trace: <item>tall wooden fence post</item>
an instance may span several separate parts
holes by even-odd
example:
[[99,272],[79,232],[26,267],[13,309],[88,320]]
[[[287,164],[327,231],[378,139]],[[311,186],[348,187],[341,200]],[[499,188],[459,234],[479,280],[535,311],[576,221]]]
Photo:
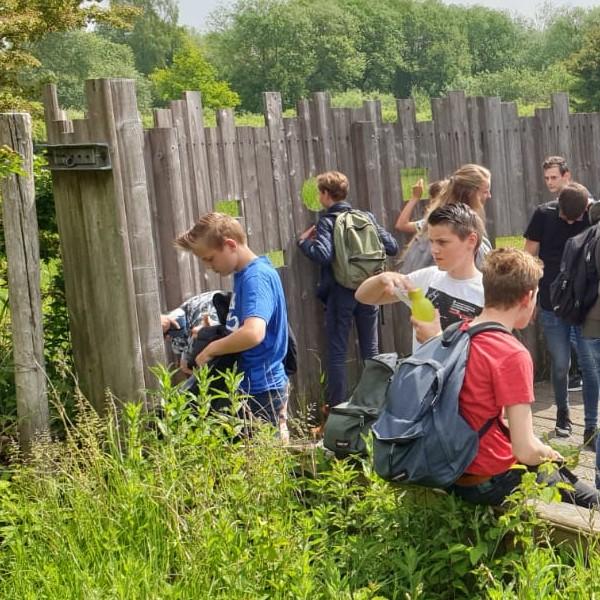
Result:
[[0,181],[5,239],[8,269],[9,305],[10,306],[20,444],[23,450],[27,450],[31,442],[48,431],[48,404],[43,352],[43,340],[38,232],[33,174],[33,152],[31,118],[27,113],[5,113],[0,115],[0,145],[5,145],[21,155],[24,175],[10,175]]

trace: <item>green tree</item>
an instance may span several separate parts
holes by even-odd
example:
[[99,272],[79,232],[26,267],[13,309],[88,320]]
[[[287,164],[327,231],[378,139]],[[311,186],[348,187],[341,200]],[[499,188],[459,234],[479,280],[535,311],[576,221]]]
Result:
[[365,56],[357,47],[360,36],[360,21],[335,0],[325,3],[319,0],[240,0],[229,12],[223,11],[215,17],[215,28],[205,41],[211,59],[217,67],[220,76],[227,80],[240,95],[244,109],[255,111],[262,110],[261,93],[270,90],[281,91],[284,106],[289,107],[299,98],[318,90],[340,91],[360,84],[364,76]]
[[398,97],[408,97],[414,88],[421,89],[433,96],[442,94],[456,77],[471,72],[471,57],[466,33],[461,19],[458,13],[437,0],[426,0],[421,3],[412,2],[407,6],[401,25],[401,29],[405,43],[404,61],[405,65],[397,69],[392,90]]
[[138,103],[142,110],[149,108],[151,100],[150,83],[135,69],[133,53],[129,46],[114,43],[92,32],[79,31],[48,34],[33,47],[32,53],[41,64],[38,68],[30,69],[20,77],[23,82],[27,76],[32,87],[50,81],[57,83],[60,104],[66,108],[83,109],[85,105],[84,92],[84,83],[86,79],[107,77],[120,77],[136,79]]
[[18,80],[19,73],[25,68],[39,66],[39,60],[31,53],[31,45],[50,32],[66,31],[83,28],[89,23],[109,23],[112,27],[126,28],[137,11],[131,7],[118,7],[104,8],[98,0],[84,3],[79,0],[4,0],[0,5],[0,110],[13,110],[17,109],[34,110],[40,107],[31,103],[32,97],[27,95],[28,91]]
[[182,93],[187,90],[199,90],[202,94],[203,105],[210,108],[235,107],[240,103],[239,95],[232,91],[226,82],[217,80],[215,68],[203,57],[199,48],[189,41],[174,57],[173,64],[169,67],[162,69],[158,69],[151,74],[150,79],[154,83],[158,97],[163,101],[180,98]]
[[99,32],[114,42],[129,45],[135,57],[135,65],[138,71],[147,75],[159,68],[163,68],[170,65],[176,52],[181,48],[185,39],[185,33],[184,28],[178,25],[179,11],[177,0],[112,0],[111,5],[125,7],[135,7],[139,12],[131,31],[124,31],[118,28],[104,27],[100,28]]
[[[401,29],[402,15],[406,9],[396,1],[392,7],[389,2],[373,2],[369,3],[362,0],[341,0],[341,7],[353,14],[358,22],[359,29],[358,38],[355,43],[358,51],[364,56],[365,66],[361,77],[356,86],[365,91],[385,90],[390,91],[393,86],[394,78],[398,69],[405,66],[404,55],[405,47],[404,36]],[[405,0],[402,5],[408,5]]]
[[584,37],[583,45],[580,51],[575,54],[568,63],[575,79],[571,89],[575,96],[576,103],[580,109],[588,111],[600,111],[600,23],[589,28]]
[[507,13],[479,6],[470,8],[452,7],[453,12],[464,22],[471,61],[471,73],[494,72],[517,65],[526,42],[527,29],[523,23],[510,17]]

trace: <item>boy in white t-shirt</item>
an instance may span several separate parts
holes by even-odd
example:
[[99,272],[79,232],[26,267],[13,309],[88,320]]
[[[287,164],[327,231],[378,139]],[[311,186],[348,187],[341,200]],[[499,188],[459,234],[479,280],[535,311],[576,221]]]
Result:
[[428,216],[428,234],[431,244],[431,251],[436,266],[424,268],[405,275],[395,272],[385,272],[367,279],[356,291],[356,300],[366,304],[386,304],[400,301],[407,292],[420,287],[436,308],[436,319],[431,323],[410,319],[414,328],[413,351],[419,344],[438,334],[449,325],[460,320],[470,320],[481,312],[484,302],[481,272],[475,267],[475,256],[484,234],[484,226],[479,216],[465,204],[449,204],[436,209]]

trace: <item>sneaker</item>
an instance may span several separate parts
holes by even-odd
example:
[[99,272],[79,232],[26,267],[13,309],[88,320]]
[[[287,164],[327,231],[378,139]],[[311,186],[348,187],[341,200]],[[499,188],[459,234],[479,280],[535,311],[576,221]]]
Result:
[[583,436],[583,447],[588,450],[595,452],[596,448],[596,443],[597,431],[594,427],[593,429],[585,429]]
[[568,391],[581,391],[582,389],[582,380],[581,376],[580,376],[576,374],[576,375],[569,376],[568,383]]
[[572,432],[572,427],[570,417],[568,410],[566,411],[558,411],[557,413],[555,429],[556,436],[565,438],[570,436]]

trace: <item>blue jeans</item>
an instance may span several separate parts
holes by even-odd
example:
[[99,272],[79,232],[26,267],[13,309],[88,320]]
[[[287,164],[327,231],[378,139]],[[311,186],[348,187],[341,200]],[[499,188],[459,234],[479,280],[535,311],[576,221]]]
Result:
[[569,406],[568,389],[568,376],[570,364],[571,334],[574,334],[575,346],[583,383],[584,420],[586,429],[595,429],[597,424],[598,410],[599,381],[594,354],[594,346],[592,341],[581,336],[581,326],[572,326],[561,318],[557,317],[553,311],[540,309],[540,318],[551,359],[551,376],[556,406],[559,411],[568,410]]
[[287,384],[284,388],[270,390],[252,395],[248,398],[247,402],[252,415],[270,423],[279,428],[281,415],[285,415],[289,393],[289,388]]
[[360,303],[354,299],[354,290],[343,287],[335,283],[332,287],[327,298],[326,318],[327,348],[328,352],[327,363],[327,377],[328,405],[334,406],[346,400],[347,392],[346,363],[349,335],[354,320],[356,324],[361,357],[362,359],[371,358],[378,353],[378,317],[379,307]]
[[[508,471],[492,477],[489,481],[473,486],[466,487],[455,484],[446,490],[451,492],[470,503],[497,506],[501,505],[504,501],[517,487],[520,483],[525,471],[521,469],[509,469]],[[561,482],[568,483],[574,489],[570,490],[560,487],[561,501],[588,508],[600,506],[600,493],[590,485],[580,479],[563,466],[550,474],[537,473],[537,483],[545,483],[552,487]],[[536,471],[536,467],[527,467],[531,471]]]

